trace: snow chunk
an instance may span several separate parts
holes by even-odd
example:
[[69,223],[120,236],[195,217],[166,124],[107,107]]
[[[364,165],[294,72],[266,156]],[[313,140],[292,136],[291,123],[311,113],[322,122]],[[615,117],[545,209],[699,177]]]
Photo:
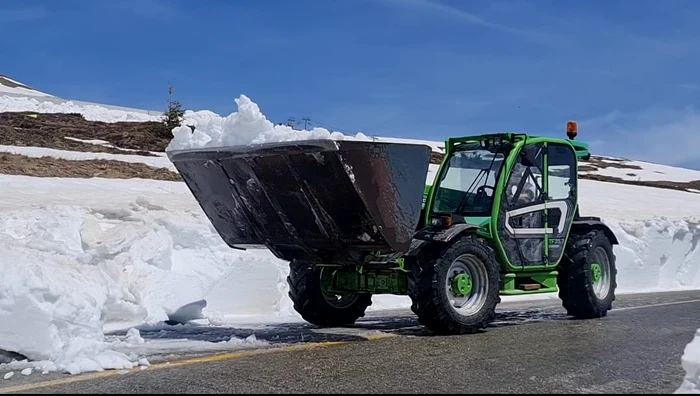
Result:
[[178,308],[175,312],[168,314],[168,321],[176,323],[185,323],[190,321],[204,318],[202,310],[206,307],[207,303],[205,299],[203,299],[184,305]]
[[10,372],[6,373],[3,377],[4,380],[8,380],[13,377],[15,373],[13,372]]
[[126,342],[132,344],[144,344],[145,340],[141,337],[139,330],[135,328],[131,328],[127,331],[126,338]]
[[685,348],[681,361],[686,374],[681,385],[674,393],[679,394],[700,394],[700,329],[698,329],[695,334],[694,338]]

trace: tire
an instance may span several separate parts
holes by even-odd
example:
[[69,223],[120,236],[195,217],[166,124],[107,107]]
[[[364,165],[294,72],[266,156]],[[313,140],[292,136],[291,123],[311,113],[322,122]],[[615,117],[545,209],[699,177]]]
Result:
[[[457,239],[447,247],[438,251],[420,253],[416,263],[416,267],[410,280],[409,295],[413,301],[411,309],[418,317],[420,323],[430,330],[438,334],[472,334],[487,327],[495,319],[495,309],[499,301],[500,270],[493,251],[481,238],[471,235]],[[454,271],[470,273],[472,281],[472,291],[464,297],[454,295],[450,280],[454,277]],[[465,312],[458,311],[450,301],[450,297],[464,301],[468,305]]]
[[[580,319],[590,319],[604,317],[611,308],[615,297],[617,266],[611,243],[602,230],[593,230],[580,235],[572,234],[569,239],[560,267],[557,281],[559,290],[559,296],[568,314]],[[594,268],[596,264],[600,267],[600,278],[596,279]]]
[[337,303],[329,302],[329,297],[322,291],[321,282],[321,268],[298,261],[293,261],[290,265],[290,271],[287,281],[289,285],[289,296],[293,302],[294,309],[300,314],[305,321],[320,327],[340,327],[353,325],[357,319],[364,316],[366,310],[372,303],[371,294],[351,294],[343,296]]

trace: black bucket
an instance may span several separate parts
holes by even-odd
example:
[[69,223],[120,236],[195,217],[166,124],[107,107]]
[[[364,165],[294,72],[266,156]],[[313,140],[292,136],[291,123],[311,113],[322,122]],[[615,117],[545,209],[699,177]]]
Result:
[[284,260],[298,259],[318,262],[345,261],[363,251],[407,251],[419,221],[431,150],[428,145],[359,141],[310,140],[257,145],[172,151],[168,155],[219,234],[230,247],[239,248],[264,246]]

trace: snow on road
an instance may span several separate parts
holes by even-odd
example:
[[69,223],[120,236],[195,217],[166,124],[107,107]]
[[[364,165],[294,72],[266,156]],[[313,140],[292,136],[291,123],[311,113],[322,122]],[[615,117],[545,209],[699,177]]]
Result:
[[700,394],[700,329],[698,329],[693,339],[686,347],[681,359],[682,365],[686,373],[682,383],[674,393],[683,394]]
[[[0,250],[5,252],[0,258],[0,349],[22,353],[34,362],[16,362],[6,366],[18,371],[29,366],[38,370],[59,370],[71,372],[129,368],[140,365],[141,359],[159,351],[207,351],[261,346],[261,342],[252,337],[213,344],[188,340],[168,341],[143,340],[134,328],[124,336],[104,335],[107,331],[160,323],[186,304],[207,300],[202,315],[212,323],[300,320],[287,296],[287,265],[265,250],[238,251],[226,247],[183,183],[148,180],[66,179],[0,175],[0,226]],[[616,247],[619,293],[700,288],[699,218],[700,196],[691,193],[583,180],[580,185],[581,215],[601,216],[617,235],[622,245]],[[237,142],[257,142],[314,137],[371,139],[360,133],[351,138],[320,128],[308,133],[271,126],[254,103],[242,96],[238,101],[241,112],[224,117],[206,111],[188,112],[186,117],[199,131],[179,130],[170,148]],[[35,99],[0,97],[0,111],[82,112],[88,118],[106,121],[143,120],[146,115],[104,108],[40,103]],[[377,296],[372,309],[409,307],[407,297]],[[686,171],[665,167],[664,180],[688,179]],[[163,167],[167,159],[110,154],[127,161],[155,161]],[[31,147],[25,154],[36,155],[48,153]],[[49,151],[50,155],[63,156],[65,152]],[[423,142],[438,148],[442,142]],[[434,177],[435,165],[427,179]]]

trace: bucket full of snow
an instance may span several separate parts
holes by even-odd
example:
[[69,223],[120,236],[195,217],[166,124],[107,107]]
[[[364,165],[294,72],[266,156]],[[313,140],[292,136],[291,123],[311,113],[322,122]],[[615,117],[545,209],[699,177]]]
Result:
[[384,250],[407,251],[418,224],[430,158],[431,147],[420,144],[323,139],[227,147],[191,149],[167,152],[169,157],[219,234],[228,245],[235,248],[265,246],[284,260],[300,259],[318,262],[335,256],[337,261],[350,256],[351,252]]

